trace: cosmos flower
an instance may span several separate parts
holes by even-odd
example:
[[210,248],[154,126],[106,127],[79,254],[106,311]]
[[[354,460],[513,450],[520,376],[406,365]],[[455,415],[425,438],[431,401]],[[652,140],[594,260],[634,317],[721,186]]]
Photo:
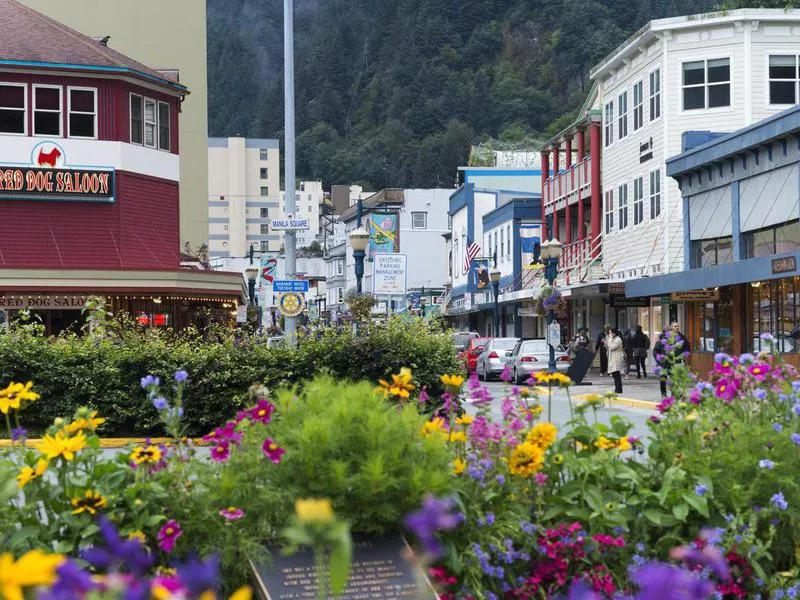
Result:
[[262,446],[262,450],[265,456],[274,463],[277,464],[281,462],[281,457],[285,454],[285,450],[281,448],[270,439],[268,437],[264,442]]
[[169,553],[173,550],[177,540],[182,534],[182,530],[178,522],[173,519],[171,519],[164,524],[159,531],[157,536],[160,548],[164,551]]
[[228,521],[235,521],[240,519],[244,517],[245,513],[243,509],[238,508],[234,507],[228,507],[219,511],[219,514],[223,517]]

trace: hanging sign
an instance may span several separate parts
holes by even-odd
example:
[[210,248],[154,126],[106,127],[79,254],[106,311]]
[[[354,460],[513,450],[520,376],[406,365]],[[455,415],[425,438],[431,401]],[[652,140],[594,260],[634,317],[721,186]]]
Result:
[[556,321],[554,321],[548,325],[547,330],[547,343],[555,349],[559,347],[561,343],[561,331],[560,324]]
[[288,292],[279,294],[278,307],[282,314],[286,316],[293,317],[300,315],[305,310],[306,306],[305,298],[302,293],[292,292]]
[[272,286],[277,272],[278,261],[275,256],[265,255],[261,257],[261,274],[260,274],[262,286]]
[[685,302],[694,301],[711,302],[719,300],[719,291],[712,289],[710,290],[699,290],[676,292],[671,293],[671,298],[673,302]]

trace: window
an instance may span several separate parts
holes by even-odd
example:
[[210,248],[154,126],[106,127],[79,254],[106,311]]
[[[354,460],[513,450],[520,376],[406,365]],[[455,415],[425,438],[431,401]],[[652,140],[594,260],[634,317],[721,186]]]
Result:
[[[800,277],[796,276],[769,281],[762,281],[758,287],[749,287],[752,291],[753,325],[751,349],[755,351],[768,350],[760,338],[760,334],[769,333],[776,337],[778,350],[782,352],[800,352],[800,340],[792,336],[793,329],[800,319],[800,303],[796,302],[800,294]],[[749,331],[744,334],[749,336]]]
[[655,170],[650,173],[650,218],[653,219],[657,218],[660,214],[661,209],[660,186],[660,170]]
[[643,177],[640,177],[634,180],[633,193],[634,225],[637,225],[643,221]]
[[261,224],[260,227],[260,231],[262,235],[266,235],[269,234],[269,225],[267,224]]
[[260,218],[265,219],[269,218],[269,209],[267,208],[260,208]]
[[721,288],[720,293],[720,301],[711,303],[694,302],[694,318],[693,337],[690,341],[693,351],[706,352],[733,352],[733,338],[732,334],[735,330],[734,324],[733,299],[732,288]]
[[689,110],[730,106],[730,58],[695,61],[683,63],[683,110]]
[[269,195],[269,191],[267,186],[261,186],[260,189],[260,196],[264,197]]
[[498,253],[498,234],[496,230],[493,235],[493,256],[496,260]]
[[783,104],[791,105],[797,103],[798,74],[797,55],[771,55],[769,58],[769,90],[770,104],[774,105]]
[[796,251],[800,250],[800,222],[795,220],[789,222],[746,233],[744,236],[745,252],[747,258],[759,257]]
[[613,230],[614,226],[614,201],[613,190],[608,190],[605,194],[605,203],[606,207],[605,212],[605,233],[608,234]]
[[701,240],[692,240],[691,247],[690,268],[701,268],[705,267],[731,263],[733,262],[732,241],[732,236]]
[[649,78],[649,94],[650,104],[649,108],[650,116],[650,120],[652,121],[660,117],[660,68],[650,73]]
[[150,147],[156,148],[156,133],[157,123],[156,102],[155,100],[144,98],[144,145]]
[[312,205],[308,205],[308,207],[307,208],[309,213],[313,212],[312,211]]
[[338,259],[336,263],[337,275],[342,275],[343,273],[344,268],[343,261],[339,260]]
[[268,177],[268,169],[264,167],[260,168],[260,179],[264,180],[269,178]]
[[507,233],[506,237],[507,241],[507,256],[511,257],[511,230],[510,226],[511,225],[507,226]]
[[268,160],[268,149],[264,148],[260,148],[262,149],[259,149],[259,156],[260,160],[264,161]]
[[95,89],[91,88],[82,88],[68,87],[68,133],[69,137],[86,138],[97,138],[97,93]]
[[261,240],[260,245],[262,253],[263,252],[268,252],[269,250],[269,241],[265,240]]
[[143,99],[140,95],[131,94],[130,98],[131,128],[131,133],[130,137],[131,143],[138,144],[143,144]]
[[[412,220],[412,229],[427,229],[427,212],[411,212]],[[309,205],[309,211],[312,209]]]
[[614,125],[614,110],[613,101],[605,104],[605,146],[609,146],[613,143],[614,135],[613,137]]
[[159,149],[169,151],[170,149],[170,105],[165,102],[158,102],[158,129],[159,135],[158,140],[158,145]]
[[505,233],[503,229],[501,229],[500,232],[500,259],[502,260],[505,253]]
[[343,288],[337,288],[337,303],[339,304],[343,303]]
[[618,187],[618,192],[617,196],[619,217],[618,224],[618,229],[621,230],[626,228],[628,224],[628,207],[627,203],[628,197],[628,184],[623,184]]
[[618,139],[622,139],[627,136],[627,125],[628,121],[627,108],[627,90],[618,96]]
[[227,232],[228,230],[229,232],[229,225],[226,224],[223,226],[223,230]]
[[643,82],[641,80],[633,86],[633,126],[634,132],[643,126]]
[[33,135],[54,136],[61,137],[62,133],[62,88],[58,86],[33,85]]
[[19,134],[23,135],[27,134],[27,121],[26,117],[27,105],[27,87],[23,84],[5,84],[0,84],[0,133],[13,134]]

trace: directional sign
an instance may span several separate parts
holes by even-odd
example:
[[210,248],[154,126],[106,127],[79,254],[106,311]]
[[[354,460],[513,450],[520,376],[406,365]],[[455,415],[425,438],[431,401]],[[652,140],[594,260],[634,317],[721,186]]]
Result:
[[292,292],[301,293],[307,293],[309,290],[309,282],[305,280],[300,281],[294,280],[275,280],[273,284],[273,291],[276,293]]
[[309,219],[298,219],[293,218],[289,219],[271,219],[271,229],[274,231],[304,230],[310,230],[310,224]]

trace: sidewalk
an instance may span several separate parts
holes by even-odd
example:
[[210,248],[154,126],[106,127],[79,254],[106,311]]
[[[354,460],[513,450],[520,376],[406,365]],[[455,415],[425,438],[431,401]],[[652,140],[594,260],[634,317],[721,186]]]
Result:
[[[619,395],[619,400],[631,400],[648,402],[654,404],[660,402],[661,398],[659,386],[659,378],[649,374],[647,378],[637,379],[635,373],[628,381],[622,380],[623,393]],[[597,369],[591,369],[582,382],[593,385],[578,385],[573,388],[576,394],[600,393],[601,394],[614,389],[613,379],[608,376],[602,376]]]

